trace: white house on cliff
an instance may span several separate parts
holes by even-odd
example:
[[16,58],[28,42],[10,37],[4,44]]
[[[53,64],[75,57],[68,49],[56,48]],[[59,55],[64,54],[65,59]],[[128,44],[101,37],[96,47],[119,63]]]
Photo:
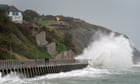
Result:
[[23,23],[23,17],[22,12],[15,7],[13,6],[4,5],[0,5],[0,9],[1,9],[5,10],[7,15],[10,17],[11,21],[15,22],[16,23]]
[[22,12],[13,6],[9,6],[9,11],[8,15],[11,19],[13,22],[18,23],[22,23],[23,21],[23,17]]

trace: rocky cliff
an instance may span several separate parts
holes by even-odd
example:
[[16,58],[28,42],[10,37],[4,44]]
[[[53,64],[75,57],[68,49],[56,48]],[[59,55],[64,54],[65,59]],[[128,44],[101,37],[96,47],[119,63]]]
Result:
[[[91,42],[95,40],[98,40],[100,35],[95,34],[98,33],[99,33],[103,35],[108,35],[114,31],[112,31],[110,30],[101,26],[99,26],[91,24],[88,23],[79,19],[72,18],[66,17],[61,17],[61,21],[64,22],[65,22],[66,25],[63,27],[58,24],[57,23],[57,28],[56,25],[52,27],[56,30],[56,31],[59,37],[62,38],[65,36],[65,33],[70,33],[68,34],[72,35],[71,43],[74,45],[74,48],[71,48],[77,55],[83,52],[84,48],[86,48],[89,44]],[[138,63],[140,60],[140,52],[135,48],[133,48],[135,47],[131,45],[131,46],[133,49],[133,61],[134,63]],[[122,35],[129,40],[129,36],[128,38],[126,35],[116,32],[114,32],[115,36]]]
[[[71,48],[74,52],[75,51],[76,54],[78,54],[82,53],[83,49],[87,47],[91,41],[96,39],[99,37],[93,35],[97,33],[97,32],[101,32],[103,34],[109,34],[111,31],[112,33],[112,31],[106,28],[99,26],[91,24],[88,23],[82,20],[68,17],[65,17],[61,16],[61,20],[62,24],[60,24],[58,24],[54,26],[50,25],[54,23],[48,24],[49,26],[46,27],[53,28],[55,30],[56,34],[59,38],[63,38],[67,37],[65,38],[70,39],[71,43],[69,43],[73,45],[73,47]],[[72,36],[71,38],[68,37],[71,37],[66,35],[68,34]],[[66,25],[62,27],[63,26],[59,26],[61,25],[64,24],[62,25]],[[94,39],[91,38],[94,36]],[[120,33],[116,33],[116,35],[118,34]],[[59,22],[54,22],[57,23]]]
[[[58,53],[59,54],[60,54],[68,50],[71,50],[77,55],[81,53],[82,53],[83,49],[87,47],[91,41],[93,41],[99,39],[98,35],[95,34],[98,32],[99,32],[103,35],[107,35],[111,33],[112,31],[106,28],[88,23],[82,20],[69,17],[60,16],[59,15],[60,19],[59,21],[56,21],[55,16],[41,16],[34,22],[36,26],[31,25],[31,22],[28,22],[28,24],[15,24],[9,21],[5,22],[1,20],[3,20],[3,17],[0,18],[0,56],[1,54],[0,58],[3,59],[11,58],[10,51],[13,46],[12,51],[17,54],[21,56],[23,56],[30,59],[35,58],[49,58],[50,56],[46,50],[43,48],[47,46],[40,46],[39,46],[40,42],[43,42],[43,45],[45,40],[45,44],[55,42],[56,44],[56,49]],[[38,39],[42,39],[38,42],[38,40],[36,41],[37,38],[35,37],[37,33],[42,32],[46,32],[38,36]],[[139,52],[138,50],[134,50],[134,53],[136,57],[139,57]],[[115,36],[120,35],[120,33],[115,32]],[[43,35],[43,40],[42,37],[39,37]],[[127,39],[128,37],[124,35]],[[46,33],[46,37],[44,36],[45,34]],[[6,17],[5,20],[7,20]],[[138,59],[133,59],[136,60]],[[37,26],[37,30],[36,28]]]

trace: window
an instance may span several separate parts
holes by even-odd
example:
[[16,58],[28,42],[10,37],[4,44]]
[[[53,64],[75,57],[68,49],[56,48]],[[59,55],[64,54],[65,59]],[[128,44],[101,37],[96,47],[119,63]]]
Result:
[[18,16],[18,12],[12,12],[12,15],[17,16]]

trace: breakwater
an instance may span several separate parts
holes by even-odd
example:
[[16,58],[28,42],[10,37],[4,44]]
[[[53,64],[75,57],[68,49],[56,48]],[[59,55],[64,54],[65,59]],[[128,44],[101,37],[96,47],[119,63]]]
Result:
[[54,73],[65,72],[77,69],[81,69],[87,66],[89,64],[85,61],[81,61],[71,60],[47,60],[41,59],[37,60],[37,59],[35,60],[28,60],[24,61],[16,60],[0,60],[0,71],[2,75],[3,76],[4,76],[12,72],[16,72],[16,74],[18,74],[22,77],[32,77],[39,76],[47,74]]

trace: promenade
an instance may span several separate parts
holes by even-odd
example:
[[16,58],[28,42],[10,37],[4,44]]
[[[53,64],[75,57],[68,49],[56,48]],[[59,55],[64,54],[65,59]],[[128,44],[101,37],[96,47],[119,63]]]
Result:
[[18,60],[0,60],[0,71],[2,74],[2,76],[4,76],[12,72],[16,72],[16,73],[21,75],[23,77],[31,77],[43,75],[51,73],[56,73],[69,71],[77,69],[80,69],[86,67],[88,65],[87,61],[70,60],[50,60],[40,59],[36,59],[34,60],[28,60],[24,61]]

